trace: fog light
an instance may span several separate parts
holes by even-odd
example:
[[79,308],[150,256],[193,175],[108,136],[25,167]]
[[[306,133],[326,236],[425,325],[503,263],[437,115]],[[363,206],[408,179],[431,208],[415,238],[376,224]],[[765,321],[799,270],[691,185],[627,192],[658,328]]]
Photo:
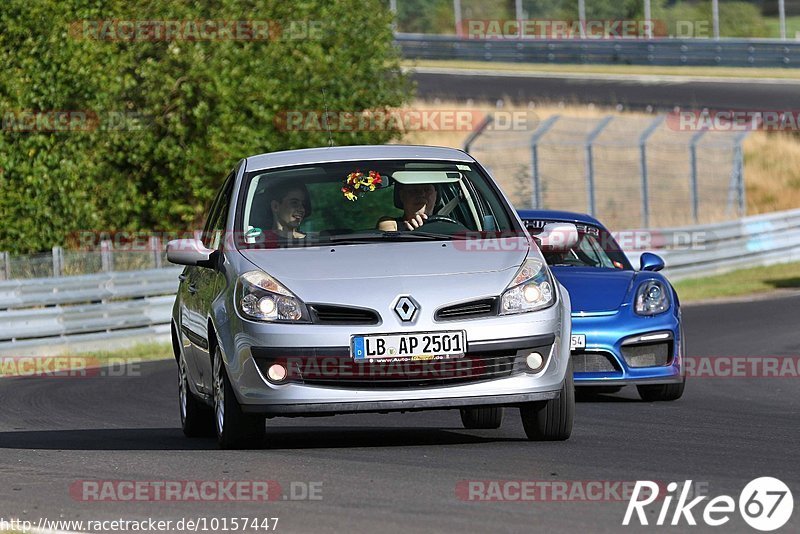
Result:
[[268,369],[268,378],[272,381],[277,382],[281,382],[286,378],[287,374],[287,369],[283,365],[279,364],[272,364]]
[[534,370],[538,370],[542,366],[543,362],[543,358],[541,354],[537,352],[531,352],[526,358],[526,363],[530,369]]

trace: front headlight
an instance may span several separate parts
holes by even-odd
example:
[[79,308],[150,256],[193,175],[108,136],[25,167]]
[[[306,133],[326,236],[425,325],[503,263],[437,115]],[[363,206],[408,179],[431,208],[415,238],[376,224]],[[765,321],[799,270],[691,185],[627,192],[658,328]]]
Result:
[[309,322],[309,316],[305,304],[285,287],[272,277],[261,271],[250,271],[240,276],[237,283],[235,298],[240,313],[244,318],[261,321],[280,322]]
[[555,302],[554,287],[551,277],[543,262],[536,259],[526,259],[514,279],[502,295],[499,314],[504,315],[535,311],[548,307]]
[[665,312],[669,309],[670,305],[669,295],[667,290],[663,283],[657,280],[650,280],[641,284],[637,290],[635,302],[635,312],[640,315],[650,316]]

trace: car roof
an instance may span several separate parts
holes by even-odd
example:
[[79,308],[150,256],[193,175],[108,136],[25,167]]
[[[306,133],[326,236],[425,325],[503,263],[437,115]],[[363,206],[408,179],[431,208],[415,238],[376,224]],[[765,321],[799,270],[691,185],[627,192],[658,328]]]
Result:
[[343,161],[351,161],[377,159],[389,160],[398,159],[441,160],[474,163],[474,159],[463,151],[451,148],[426,146],[400,145],[362,145],[358,146],[340,146],[282,151],[251,156],[246,159],[246,172],[295,165],[313,164]]
[[595,218],[587,214],[576,212],[553,210],[538,210],[524,209],[522,210],[517,210],[520,218],[524,220],[546,220],[560,222],[569,222],[593,225],[605,229],[604,225]]

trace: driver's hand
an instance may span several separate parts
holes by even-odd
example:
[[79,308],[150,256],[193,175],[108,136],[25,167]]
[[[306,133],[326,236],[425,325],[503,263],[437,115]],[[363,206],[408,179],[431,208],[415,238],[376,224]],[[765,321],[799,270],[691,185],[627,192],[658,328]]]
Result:
[[405,220],[404,224],[407,230],[413,230],[422,226],[425,222],[428,217],[425,213],[417,213],[414,217],[409,220]]

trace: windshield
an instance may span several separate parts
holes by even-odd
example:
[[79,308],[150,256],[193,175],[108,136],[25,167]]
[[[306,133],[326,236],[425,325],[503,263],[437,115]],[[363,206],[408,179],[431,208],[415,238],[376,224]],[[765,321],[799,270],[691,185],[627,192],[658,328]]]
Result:
[[[578,231],[578,240],[574,246],[568,249],[551,249],[547,247],[542,247],[542,252],[549,266],[564,266],[587,267],[619,269],[633,269],[624,253],[612,235],[604,229],[592,225],[576,223],[575,225]],[[524,221],[531,235],[535,236],[541,233],[545,224],[564,221],[540,221]]]
[[353,244],[387,241],[449,240],[501,232],[518,231],[496,187],[473,165],[461,163],[413,161],[358,161],[319,164],[254,172],[246,176],[239,228],[244,237],[238,244],[245,248],[291,248],[330,243]]

